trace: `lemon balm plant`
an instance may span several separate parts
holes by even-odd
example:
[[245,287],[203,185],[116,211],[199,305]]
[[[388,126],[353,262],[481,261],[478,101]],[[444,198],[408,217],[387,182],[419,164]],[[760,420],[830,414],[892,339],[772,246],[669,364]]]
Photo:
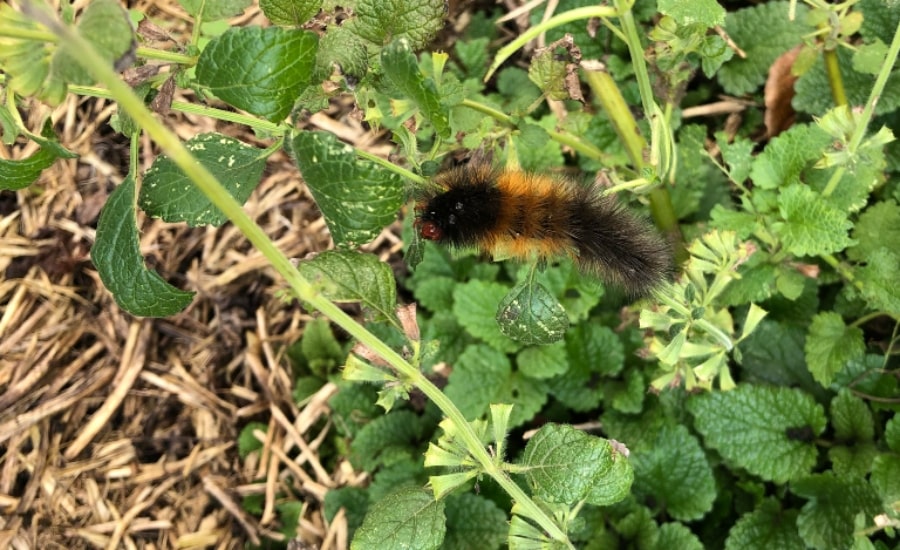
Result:
[[[272,26],[234,28],[206,37],[202,24],[241,12],[245,2],[183,3],[196,25],[180,54],[145,46],[149,25],[133,26],[116,1],[95,0],[81,13],[51,9],[42,2],[18,2],[0,7],[0,65],[4,72],[4,136],[22,135],[41,144],[40,152],[20,162],[2,161],[2,185],[11,190],[30,185],[53,160],[69,154],[46,128],[24,129],[17,108],[26,97],[57,104],[67,93],[111,97],[120,108],[115,127],[132,140],[130,177],[108,198],[91,258],[121,307],[137,315],[174,315],[193,299],[146,268],[139,253],[135,206],[154,216],[195,225],[233,222],[285,278],[297,298],[351,335],[358,345],[346,358],[327,326],[315,323],[301,342],[303,364],[342,361],[342,390],[331,402],[342,438],[333,444],[373,476],[370,487],[339,489],[326,496],[326,516],[346,507],[357,548],[592,546],[754,548],[762,540],[821,548],[887,543],[894,534],[900,468],[895,370],[898,317],[896,230],[900,216],[891,128],[898,106],[892,91],[900,18],[883,1],[838,4],[773,2],[729,12],[714,2],[613,3],[610,7],[563,2],[552,18],[533,11],[528,31],[495,52],[493,18],[478,14],[450,54],[427,50],[447,17],[443,1],[360,1],[341,8],[316,2],[260,2]],[[490,150],[502,162],[535,171],[559,169],[566,161],[589,173],[605,168],[615,190],[641,199],[675,248],[684,275],[638,307],[574,270],[570,262],[544,268],[490,263],[464,252],[448,253],[407,233],[413,274],[404,281],[420,309],[397,308],[397,285],[388,266],[353,249],[375,237],[406,202],[408,188],[425,185],[447,152],[462,148]],[[338,249],[294,267],[240,208],[259,179],[267,156],[282,147],[291,153],[325,218]],[[726,132],[680,121],[684,107],[711,99],[716,90],[757,97],[769,66],[794,46],[801,50],[795,107],[812,117],[762,145],[751,141],[758,123],[750,112],[741,126]],[[299,130],[293,122],[337,96],[351,97],[370,124],[389,129],[405,167],[351,148],[329,133]],[[244,124],[273,143],[263,150],[215,133],[181,143],[146,106],[150,104]],[[190,87],[241,112],[170,101],[171,86]],[[138,173],[137,138],[146,132],[164,152],[145,173]],[[527,70],[506,62],[540,34],[551,45],[527,58]],[[335,304],[361,302],[371,322],[361,326]],[[133,63],[149,69],[130,87],[115,71]],[[453,367],[443,392],[428,379],[442,363]],[[600,418],[604,439],[568,425]],[[422,391],[432,404],[419,411],[406,402],[411,390]],[[541,427],[524,445],[509,434],[525,427]],[[315,385],[330,373],[311,369],[302,383]],[[254,452],[249,430],[241,438],[242,453]]]

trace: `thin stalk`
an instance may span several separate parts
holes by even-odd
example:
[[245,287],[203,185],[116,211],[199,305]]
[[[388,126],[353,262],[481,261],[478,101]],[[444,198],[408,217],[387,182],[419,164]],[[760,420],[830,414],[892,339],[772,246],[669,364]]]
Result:
[[570,10],[557,15],[530,28],[521,35],[498,51],[493,62],[483,79],[486,83],[503,62],[526,44],[543,33],[558,26],[581,19],[613,17],[617,15],[617,10],[607,6],[590,6]]
[[[896,30],[887,54],[865,105],[856,125],[847,147],[851,155],[858,150],[863,140],[874,113],[875,108],[884,90],[888,79],[900,53],[900,25]],[[826,197],[831,196],[845,172],[844,166],[838,166],[822,193]]]
[[285,279],[300,299],[322,313],[374,352],[425,393],[458,427],[460,436],[486,473],[494,479],[511,495],[518,505],[554,539],[566,543],[571,548],[565,533],[503,472],[497,467],[468,422],[452,402],[418,370],[407,362],[395,351],[318,292],[297,270],[286,257],[206,168],[196,161],[179,139],[154,117],[141,101],[85,39],[66,26],[59,23],[54,16],[31,1],[29,13],[57,34],[61,44],[79,53],[78,60],[95,78],[106,86],[120,106],[135,120],[209,199],[218,208],[227,216]]
[[[548,135],[555,141],[559,143],[567,146],[585,156],[597,160],[602,160],[606,156],[600,149],[589,143],[583,141],[575,136],[568,134],[551,130],[547,130]],[[491,107],[469,99],[464,99],[462,105],[487,115],[501,122],[509,125],[515,127],[514,121],[512,117],[502,112]]]
[[833,100],[837,106],[846,106],[848,101],[842,78],[837,52],[835,49],[823,51],[824,63],[829,84],[831,89]]

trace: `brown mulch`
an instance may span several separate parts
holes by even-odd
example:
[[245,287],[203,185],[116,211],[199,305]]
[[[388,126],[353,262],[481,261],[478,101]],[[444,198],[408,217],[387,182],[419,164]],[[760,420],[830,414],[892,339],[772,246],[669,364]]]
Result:
[[[275,509],[280,494],[300,495],[304,504],[296,539],[307,547],[346,548],[346,526],[340,514],[329,524],[322,515],[322,500],[327,489],[364,481],[346,462],[327,468],[317,458],[317,448],[332,431],[327,401],[336,389],[331,383],[299,407],[292,399],[292,377],[284,348],[298,339],[311,315],[285,296],[283,281],[230,223],[218,228],[193,228],[140,217],[141,249],[148,264],[173,285],[198,293],[190,306],[176,317],[141,320],[121,310],[101,283],[89,257],[100,208],[127,171],[128,144],[106,125],[115,108],[109,101],[72,96],[56,110],[34,103],[25,105],[26,124],[33,130],[51,113],[63,145],[81,157],[57,162],[32,186],[19,192],[0,192],[0,548],[234,548],[280,536]],[[282,152],[271,157],[263,180],[244,208],[287,255],[298,259],[331,246],[326,226],[291,161]],[[310,120],[311,127],[325,128],[357,146],[384,156],[391,149],[348,116],[347,106],[338,105]],[[184,138],[215,130],[259,144],[245,128],[227,127],[212,120],[172,113],[165,120]],[[262,452],[240,460],[236,442],[239,430],[251,420],[268,423]],[[400,248],[396,227],[386,231],[368,248],[387,258]],[[242,498],[261,494],[264,504],[261,518],[243,511]],[[21,143],[11,148],[0,145],[1,158],[25,158],[35,147]],[[175,3],[150,0],[137,8],[165,15]],[[150,141],[143,142],[142,170],[157,156]]]

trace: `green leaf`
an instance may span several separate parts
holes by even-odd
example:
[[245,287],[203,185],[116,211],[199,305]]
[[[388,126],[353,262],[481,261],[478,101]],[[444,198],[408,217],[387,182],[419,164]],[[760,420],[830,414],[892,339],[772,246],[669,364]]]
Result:
[[858,243],[847,249],[847,257],[855,261],[866,261],[873,253],[882,248],[888,243],[900,243],[900,207],[895,200],[890,199],[875,203],[864,211],[859,217],[854,227],[851,236]]
[[881,454],[876,456],[873,462],[870,480],[872,486],[878,493],[883,503],[888,504],[900,501],[900,456],[893,454]]
[[[830,90],[823,60],[821,56],[812,67],[798,79],[794,86],[796,94],[791,103],[795,110],[820,116],[835,106],[830,92],[822,94],[822,90]],[[858,72],[852,68],[852,53],[842,48],[837,48],[838,63],[841,68],[841,75],[849,105],[864,105],[867,101],[873,85],[873,75]],[[882,94],[875,105],[875,115],[889,114],[900,106],[900,71],[896,70],[891,72]]]
[[315,34],[302,30],[283,29],[278,27],[241,27],[232,28],[210,41],[199,57],[196,69],[198,84],[206,87],[219,98],[236,107],[275,122],[281,121],[289,114],[296,98],[309,81],[316,57],[318,39]]
[[353,438],[365,426],[369,425],[372,420],[381,416],[381,411],[376,404],[377,390],[374,386],[342,381],[337,381],[339,391],[329,399],[328,404],[331,411],[331,417],[335,423],[337,433],[343,437]]
[[776,222],[772,227],[779,232],[786,247],[793,254],[800,256],[828,254],[841,251],[854,243],[847,234],[852,224],[845,214],[832,207],[807,186],[800,184],[792,184],[779,194],[779,209],[784,222]]
[[879,38],[871,44],[861,44],[853,55],[852,66],[854,70],[860,73],[876,75],[880,70],[888,56],[888,47]]
[[[133,59],[133,51],[137,45],[128,15],[119,2],[115,0],[93,0],[79,19],[77,26],[77,32],[92,45],[100,56],[111,65],[120,70],[130,66]],[[57,48],[51,63],[53,72],[72,84],[89,85],[94,83],[94,78],[86,68],[80,64],[79,52],[64,48]],[[121,62],[124,66],[118,67]]]
[[656,500],[668,515],[682,521],[690,521],[699,519],[709,512],[716,497],[716,489],[712,471],[698,440],[683,426],[664,426],[655,437],[632,450],[631,457],[635,472],[635,494]]
[[445,139],[450,138],[449,112],[441,103],[441,99],[434,80],[430,78],[426,80],[421,72],[409,41],[402,38],[393,41],[381,51],[382,68],[386,77],[403,98],[410,98],[431,124],[438,135]]
[[209,22],[234,17],[241,15],[244,11],[252,2],[252,0],[179,0],[179,2],[190,15],[203,20],[203,22]]
[[864,479],[849,477],[839,477],[830,472],[817,474],[792,482],[790,489],[794,494],[809,499],[802,509],[797,521],[800,534],[806,544],[815,548],[847,548],[852,544],[855,528],[855,517],[862,512],[866,518],[866,524],[871,526],[871,518],[876,514],[883,512],[878,495]]
[[754,157],[752,153],[755,146],[754,142],[742,136],[737,136],[731,141],[728,135],[723,132],[716,132],[716,142],[721,151],[722,157],[728,170],[729,178],[736,183],[742,183],[749,177],[750,171]]
[[545,403],[547,395],[538,382],[525,377],[520,373],[513,373],[509,360],[506,355],[492,348],[482,345],[474,345],[468,347],[455,362],[445,392],[467,419],[472,420],[482,417],[488,410],[490,404],[510,404],[514,405],[510,420],[510,427],[516,427],[531,419]]
[[754,159],[751,167],[750,176],[756,186],[766,189],[782,188],[801,183],[800,175],[814,160],[818,160],[825,148],[830,144],[831,138],[819,126],[796,125],[770,141],[763,152]]
[[[139,199],[139,206],[152,216],[161,218],[168,222],[185,222],[192,226],[205,225],[220,226],[228,219],[168,156],[160,155],[145,173]],[[263,151],[217,132],[197,135],[184,144],[200,164],[209,170],[238,202],[243,204],[260,182],[265,163],[265,155]]]
[[[884,311],[893,316],[900,316],[900,288],[897,284],[897,274],[900,270],[900,254],[885,248],[881,248],[871,253],[867,259],[867,264],[863,267],[856,269],[856,274],[859,282],[863,285],[862,294],[871,309]],[[885,244],[891,241],[885,240]]]
[[676,548],[680,550],[703,550],[705,547],[698,537],[686,526],[680,523],[667,523],[660,526],[658,533],[659,535],[655,546],[655,550],[667,550]]
[[793,22],[788,18],[789,2],[783,1],[772,1],[749,8],[742,9],[726,14],[725,29],[729,36],[746,54],[745,58],[736,56],[722,66],[717,74],[719,82],[729,94],[740,95],[752,92],[764,83],[770,66],[784,52],[802,43],[803,35],[812,29],[805,24],[807,8],[801,4],[797,6],[797,13]]
[[300,26],[308,21],[317,15],[323,4],[322,0],[260,0],[259,4],[260,8],[268,19],[277,25],[288,26]]
[[585,411],[597,408],[603,396],[602,389],[607,382],[599,380],[596,375],[613,376],[619,373],[624,366],[625,354],[622,340],[608,327],[594,323],[580,323],[567,332],[565,337],[569,368],[564,374],[548,380],[549,390],[557,399],[576,411]]
[[864,335],[859,327],[847,327],[838,313],[826,311],[818,313],[812,320],[804,348],[808,368],[817,382],[826,387],[831,384],[835,375],[843,369],[849,361],[863,358],[865,351]]
[[569,322],[565,309],[542,284],[527,281],[516,285],[499,303],[496,318],[501,333],[525,345],[547,345],[561,340],[569,326]]
[[862,24],[860,28],[860,35],[864,37],[867,42],[878,39],[885,43],[890,43],[894,36],[897,28],[900,24],[900,10],[896,9],[896,5],[882,0],[861,0],[856,6],[864,15]]
[[354,465],[367,471],[372,471],[379,466],[388,465],[397,461],[419,456],[418,442],[422,437],[422,422],[415,413],[407,410],[401,410],[375,418],[359,430],[352,442],[350,458]]
[[559,55],[556,49],[545,48],[536,52],[528,68],[528,77],[549,99],[561,101],[569,99],[569,93],[566,82],[568,62],[566,58]]
[[[369,494],[364,488],[346,486],[326,491],[324,498],[324,513],[327,520],[331,522],[343,507],[347,521],[348,537],[351,541],[356,531],[362,523],[369,506]],[[262,511],[258,512],[261,516]]]
[[388,496],[396,491],[401,487],[410,487],[421,488],[426,479],[424,467],[420,459],[404,451],[400,451],[375,472],[371,483],[368,488],[371,502],[376,502]]
[[[67,89],[66,82],[56,67],[52,66],[53,56],[57,49],[54,44],[16,37],[11,32],[6,36],[0,36],[0,68],[7,76],[7,84],[12,91],[24,97],[35,97],[54,106],[60,104],[66,96]],[[40,25],[30,18],[14,10],[7,1],[0,5],[0,27],[24,33],[47,32],[46,28]]]
[[725,23],[726,10],[714,0],[658,0],[657,7],[660,13],[670,16],[680,25],[685,25],[698,23],[710,28]]
[[396,219],[396,215],[404,199],[403,183],[399,177],[370,161],[357,158],[353,148],[341,142],[332,134],[324,132],[300,132],[293,137],[290,148],[298,166],[319,208],[323,214],[336,246],[347,248],[353,248],[372,240],[388,225]]
[[26,187],[38,179],[44,169],[52,165],[58,157],[51,149],[44,147],[25,159],[13,160],[0,159],[0,190],[18,190]]
[[536,496],[546,501],[572,504],[585,497],[589,492],[597,479],[607,474],[612,467],[614,450],[609,441],[587,434],[568,425],[546,424],[528,441],[521,464],[526,468],[526,477]]
[[244,460],[250,453],[261,449],[264,444],[253,435],[253,431],[258,430],[265,433],[268,427],[267,424],[260,422],[249,422],[240,431],[237,442],[239,455]]
[[135,216],[135,195],[134,180],[130,175],[109,197],[101,213],[98,223],[95,243],[91,251],[91,258],[103,282],[121,308],[136,316],[161,317],[172,315],[184,309],[191,301],[194,293],[180,290],[170,285],[156,273],[147,269],[140,254],[138,227]]
[[339,251],[334,250],[323,252],[312,259],[298,263],[298,269],[302,275],[314,285],[330,300],[337,302],[359,302],[368,310],[374,313],[376,319],[395,319],[394,311],[397,305],[396,285],[391,268],[373,255],[349,251]]
[[858,397],[854,396],[848,388],[842,388],[838,394],[831,402],[831,422],[834,429],[834,436],[838,441],[846,443],[860,443],[871,442],[874,437],[874,422],[872,413],[864,401]]
[[377,548],[403,548],[413,550],[437,549],[442,545],[446,530],[443,501],[435,501],[429,492],[417,487],[405,487],[386,497],[371,507],[362,525],[358,530],[351,544],[351,550],[365,550]]
[[564,374],[569,368],[565,347],[562,341],[551,345],[530,347],[523,350],[517,355],[516,364],[520,372],[531,378],[542,379]]
[[721,205],[715,205],[710,214],[713,228],[728,231],[734,231],[740,239],[747,239],[758,229],[759,225],[756,215],[740,210],[731,210]]
[[408,39],[411,47],[415,50],[425,47],[434,36],[444,27],[445,5],[444,0],[358,0],[355,10],[357,19],[352,27],[353,32],[379,47],[394,39],[404,38]]
[[326,33],[320,40],[316,60],[317,72],[323,72],[322,79],[328,78],[333,70],[335,64],[339,66],[342,74],[354,76],[360,78],[364,76],[369,66],[369,58],[365,42],[344,25],[340,27],[329,27]]
[[300,343],[301,352],[311,372],[323,378],[327,376],[334,367],[340,365],[345,356],[340,344],[335,337],[328,321],[322,318],[317,318],[306,324]]
[[742,359],[742,373],[755,381],[763,381],[769,384],[783,386],[798,386],[808,391],[817,389],[818,385],[813,380],[806,366],[803,348],[805,332],[799,326],[778,322],[767,318],[762,320],[754,333],[745,340],[739,343]]
[[609,506],[625,499],[630,494],[635,477],[634,469],[620,443],[610,442],[613,448],[613,465],[608,471],[596,477],[590,491],[585,499],[588,503],[598,506]]
[[896,453],[900,453],[900,416],[894,416],[885,424],[884,433],[884,440],[889,449]]
[[498,548],[505,542],[508,531],[506,523],[508,519],[505,513],[491,500],[468,493],[454,495],[446,499],[445,507],[447,531],[441,550],[473,550],[473,542],[479,549],[490,550]]
[[757,509],[752,512],[744,514],[732,527],[725,543],[725,550],[756,550],[762,548],[775,548],[786,550],[805,550],[806,546],[797,531],[796,522],[798,511],[794,510],[782,510],[778,502],[773,499],[769,498],[761,503]]
[[495,316],[501,301],[507,293],[507,287],[502,284],[477,280],[455,286],[453,293],[453,313],[468,333],[502,351],[513,352],[521,347],[518,343],[501,333],[496,321]]
[[766,480],[783,483],[809,473],[816,461],[817,451],[814,444],[789,436],[796,430],[810,430],[814,438],[827,427],[824,412],[810,395],[794,389],[744,385],[732,391],[695,396],[688,401],[688,409],[695,417],[697,430],[703,435],[707,445],[715,449],[728,461]]

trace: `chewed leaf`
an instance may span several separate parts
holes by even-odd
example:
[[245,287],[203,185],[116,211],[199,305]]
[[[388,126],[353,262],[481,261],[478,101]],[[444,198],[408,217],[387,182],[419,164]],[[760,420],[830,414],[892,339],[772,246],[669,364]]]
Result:
[[[185,222],[192,226],[205,225],[218,226],[228,220],[191,181],[183,171],[168,157],[164,155],[157,158],[145,175],[139,198],[140,207],[149,214],[169,222]],[[198,161],[216,177],[238,202],[244,203],[259,183],[265,163],[265,154],[258,149],[222,134],[210,133],[199,135],[187,141],[185,145]]]

